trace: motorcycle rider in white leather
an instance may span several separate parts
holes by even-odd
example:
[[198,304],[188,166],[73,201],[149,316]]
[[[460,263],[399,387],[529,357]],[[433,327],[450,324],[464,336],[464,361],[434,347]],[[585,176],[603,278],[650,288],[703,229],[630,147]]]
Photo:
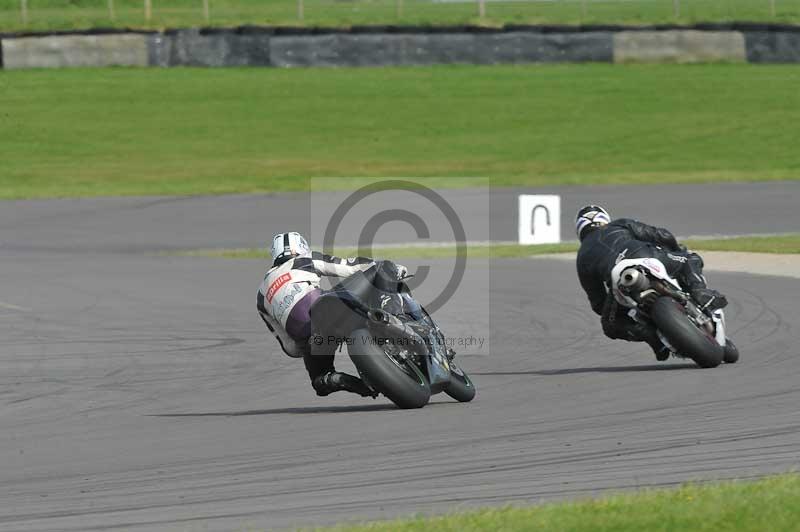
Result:
[[[270,250],[273,263],[260,286],[257,295],[257,306],[259,313],[269,329],[273,332],[286,353],[294,357],[302,356],[317,395],[324,396],[336,391],[344,390],[364,396],[374,395],[358,377],[335,371],[333,363],[337,345],[329,342],[312,341],[316,332],[308,311],[324,292],[320,286],[322,276],[345,278],[373,267],[377,263],[373,259],[358,257],[344,259],[311,250],[305,238],[297,232],[277,233],[273,238]],[[402,278],[408,273],[404,266],[396,265],[398,276]]]

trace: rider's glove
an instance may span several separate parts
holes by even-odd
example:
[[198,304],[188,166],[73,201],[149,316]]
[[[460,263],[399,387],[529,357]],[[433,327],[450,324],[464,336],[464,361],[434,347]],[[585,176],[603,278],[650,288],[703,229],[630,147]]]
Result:
[[404,279],[408,274],[408,270],[405,266],[398,264],[396,264],[397,275],[398,281]]

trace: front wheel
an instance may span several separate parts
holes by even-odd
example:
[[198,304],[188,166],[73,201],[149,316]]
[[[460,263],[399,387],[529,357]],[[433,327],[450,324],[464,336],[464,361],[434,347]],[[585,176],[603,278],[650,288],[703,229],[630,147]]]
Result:
[[716,340],[699,329],[689,318],[683,306],[670,297],[660,297],[653,304],[650,311],[651,318],[659,330],[680,355],[687,356],[693,360],[702,368],[712,368],[720,365],[723,360],[723,349]]
[[469,376],[462,370],[452,362],[450,362],[451,377],[450,382],[444,390],[447,395],[460,402],[470,402],[476,396],[476,389]]
[[431,393],[430,387],[424,375],[413,363],[404,361],[389,353],[374,341],[373,335],[366,329],[358,329],[351,334],[352,343],[347,347],[350,357],[362,377],[366,381],[377,391],[383,394],[399,407],[405,409],[420,408],[426,405],[429,401]]

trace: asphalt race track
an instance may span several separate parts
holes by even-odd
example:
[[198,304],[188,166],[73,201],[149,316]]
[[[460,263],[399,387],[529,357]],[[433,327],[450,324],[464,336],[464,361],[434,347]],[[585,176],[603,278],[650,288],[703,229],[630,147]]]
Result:
[[[301,363],[280,353],[255,312],[255,291],[266,266],[259,261],[164,256],[148,252],[174,248],[247,245],[255,224],[242,215],[215,210],[211,199],[129,199],[7,203],[0,212],[0,465],[0,530],[212,530],[292,527],[589,495],[606,490],[668,485],[690,480],[754,477],[796,468],[800,462],[800,323],[797,279],[712,272],[710,281],[733,301],[728,311],[729,329],[744,355],[737,365],[702,371],[680,360],[659,364],[644,346],[604,340],[596,317],[587,309],[572,269],[552,260],[472,261],[454,299],[436,315],[441,326],[453,336],[489,338],[486,349],[461,349],[460,363],[475,379],[479,396],[465,406],[439,394],[424,410],[399,411],[383,398],[372,400],[338,394],[325,398],[314,397]],[[221,223],[202,223],[204,209],[192,208],[193,223],[170,222],[179,218],[167,205],[187,205],[206,201],[205,216]],[[769,193],[751,206],[777,225]],[[778,189],[771,198],[798,205],[797,187]],[[797,214],[780,220],[780,231],[800,230]],[[432,283],[451,265],[433,260]],[[340,368],[351,367],[343,355]]]
[[[0,211],[0,252],[141,252],[195,248],[232,247],[261,247],[273,233],[287,227],[310,234],[313,241],[321,241],[324,227],[333,211],[350,193],[328,192],[311,196],[307,194],[199,197],[100,198],[3,202]],[[562,195],[561,237],[565,240],[574,240],[574,213],[582,205],[595,202],[606,206],[614,213],[669,226],[677,235],[752,234],[798,232],[800,228],[797,206],[800,201],[800,182],[643,186],[551,187],[536,189],[468,189],[439,191],[462,219],[469,240],[517,241],[517,196],[522,193]],[[404,203],[395,203],[394,197],[374,196],[362,202],[344,219],[336,245],[355,244],[363,222],[356,215],[368,220],[367,213],[400,207],[425,215],[432,241],[453,241],[453,233],[424,198],[407,193],[396,197]],[[386,224],[377,237],[379,242],[388,243],[417,241],[417,236],[406,223]]]

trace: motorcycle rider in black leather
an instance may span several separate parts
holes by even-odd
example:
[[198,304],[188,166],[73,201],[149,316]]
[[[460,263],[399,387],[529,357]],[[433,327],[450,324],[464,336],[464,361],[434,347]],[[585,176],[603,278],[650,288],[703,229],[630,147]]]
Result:
[[612,221],[608,212],[600,206],[588,205],[579,210],[576,217],[576,232],[581,243],[577,258],[577,269],[580,282],[588,297],[593,311],[601,316],[603,331],[609,338],[648,343],[659,361],[666,360],[671,354],[658,337],[655,327],[635,321],[628,315],[629,309],[619,305],[609,289],[612,268],[622,259],[655,258],[663,263],[669,275],[676,279],[702,309],[713,310],[726,307],[727,303],[726,297],[714,290],[708,289],[702,270],[704,265],[702,258],[679,244],[673,234],[666,229],[651,226],[632,219],[617,219]]

